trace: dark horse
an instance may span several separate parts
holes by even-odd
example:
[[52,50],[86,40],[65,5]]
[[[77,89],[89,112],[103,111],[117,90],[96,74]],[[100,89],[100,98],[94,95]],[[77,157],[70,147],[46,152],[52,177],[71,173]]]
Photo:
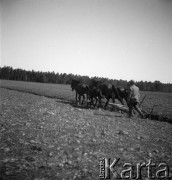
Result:
[[123,103],[121,104],[124,104],[124,99],[126,102],[128,106],[128,101],[129,91],[130,93],[129,89],[120,87],[117,87],[116,90],[121,99]]
[[123,99],[121,97],[114,85],[113,85],[109,83],[104,83],[102,85],[101,83],[98,87],[101,89],[103,95],[106,99],[107,100],[105,104],[104,108],[106,108],[108,104],[110,99],[112,99],[112,102],[115,103],[115,99],[118,99],[121,103],[122,104],[124,105]]
[[[82,104],[83,104],[83,103],[85,99],[85,94],[88,95],[88,92],[89,88],[88,90],[88,85],[84,84],[77,80],[72,80],[71,83],[72,92],[74,89],[76,92],[76,104],[78,101],[78,94],[79,96],[79,104]],[[83,98],[82,103],[81,102],[81,95]]]
[[99,105],[101,105],[101,99],[105,97],[107,101],[106,102],[104,108],[106,108],[108,104],[110,99],[112,99],[112,100],[114,104],[116,98],[117,99],[124,105],[123,96],[121,98],[122,92],[121,90],[120,92],[120,89],[115,88],[115,86],[109,83],[102,83],[99,81],[92,79],[90,84],[89,87],[89,94],[91,98],[91,103],[93,98],[97,99],[96,100],[96,104],[99,98]]
[[[98,100],[100,105],[101,101],[102,97],[103,99],[102,93],[100,88],[98,88],[99,81],[92,79],[91,78],[91,82],[90,80],[88,87],[89,87],[88,95],[89,103],[86,105],[89,105],[91,109],[91,107],[92,103],[95,108],[95,105],[96,107]],[[96,101],[94,104],[94,100]]]
[[[93,104],[94,108],[96,106],[98,101],[99,101],[99,106],[101,104],[101,100],[103,97],[101,89],[97,87],[91,87],[90,85],[88,93],[88,99],[91,101],[86,105],[88,106],[89,105],[91,109],[91,105]],[[96,102],[94,104],[94,98]]]

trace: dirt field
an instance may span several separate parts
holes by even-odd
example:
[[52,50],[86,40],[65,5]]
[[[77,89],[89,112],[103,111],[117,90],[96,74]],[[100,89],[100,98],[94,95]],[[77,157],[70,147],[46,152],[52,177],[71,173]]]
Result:
[[[4,87],[10,89],[18,90],[20,91],[29,92],[33,94],[46,96],[47,97],[56,98],[70,101],[74,101],[75,99],[75,93],[71,91],[71,89],[70,85],[54,84],[39,83],[31,82],[16,81],[4,80],[0,80],[0,87]],[[141,100],[146,94],[146,98],[141,107],[149,113],[154,105],[158,105],[154,108],[154,113],[160,115],[166,116],[172,120],[172,93],[152,92],[148,92],[144,91],[146,92],[141,92]],[[117,103],[121,103],[117,100],[116,101]]]
[[[32,93],[44,95],[44,96],[2,88],[0,88],[0,150],[0,179],[7,180],[21,180],[25,179],[30,180],[79,179],[99,179],[99,159],[104,157],[107,158],[121,158],[116,167],[120,173],[123,163],[130,163],[135,165],[142,162],[148,163],[150,159],[157,165],[153,170],[153,176],[158,169],[158,164],[164,162],[170,167],[169,175],[172,176],[172,124],[164,122],[135,118],[130,119],[126,118],[126,114],[121,114],[117,112],[106,111],[101,109],[92,110],[78,107],[72,102],[74,93],[67,94],[68,88],[65,92],[58,89],[49,87],[44,84],[35,83],[31,88],[29,84],[25,83],[25,88],[28,92],[32,90]],[[148,180],[146,169],[142,171],[142,179]],[[13,83],[8,83],[9,88],[15,88]],[[24,91],[19,85],[17,90]],[[37,87],[37,91],[32,89]],[[54,98],[44,97],[49,96]],[[41,89],[45,86],[44,90]]]

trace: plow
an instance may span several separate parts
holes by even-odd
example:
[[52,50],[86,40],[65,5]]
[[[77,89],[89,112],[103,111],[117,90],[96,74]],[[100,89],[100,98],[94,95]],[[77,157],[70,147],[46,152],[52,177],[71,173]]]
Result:
[[[142,99],[139,104],[139,107],[142,112],[146,117],[150,117],[154,114],[153,113],[154,108],[158,106],[157,104],[153,104],[152,109],[151,107],[150,112],[148,112],[145,110],[141,108],[140,108],[142,104],[146,98],[146,94]],[[125,113],[129,113],[129,108],[123,105],[114,103],[110,103],[108,104],[112,106],[119,111],[121,111]],[[134,109],[134,113],[135,115],[135,111]]]
[[[172,123],[171,119],[165,116],[155,113],[155,111],[154,111],[157,106],[160,106],[157,104],[152,104],[151,108],[148,110],[144,110],[146,109],[141,108],[141,106],[146,98],[146,94],[142,99],[139,104],[139,107],[142,112],[144,115],[144,117],[149,119],[156,120],[165,121],[171,123]],[[109,105],[114,108],[116,108],[114,109],[123,113],[127,113],[128,115],[129,111],[129,108],[124,105],[116,103],[113,103],[109,102]],[[134,110],[133,109],[133,114],[136,115],[136,111]],[[88,104],[90,101],[91,100],[87,100]],[[149,97],[148,99],[150,99]]]
[[[154,110],[156,106],[157,108],[158,104],[153,104],[149,111],[149,112],[141,108],[140,107],[141,105],[144,101],[146,97],[146,94],[140,102],[139,105],[140,111],[141,110],[145,117],[146,118],[154,120],[158,120],[167,122],[172,123],[171,119],[165,116],[154,113]],[[127,113],[129,112],[129,108],[124,106],[124,105],[113,103],[109,103],[109,105],[110,105],[116,109],[117,110],[122,112]],[[136,114],[135,110],[133,110],[133,113]]]
[[109,103],[109,105],[113,106],[115,108],[120,111],[127,113],[129,112],[129,109],[123,105],[114,103]]

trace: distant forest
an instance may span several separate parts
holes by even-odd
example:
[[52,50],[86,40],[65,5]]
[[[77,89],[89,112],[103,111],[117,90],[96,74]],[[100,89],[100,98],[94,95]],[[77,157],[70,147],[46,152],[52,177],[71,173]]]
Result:
[[[28,71],[21,69],[13,69],[13,68],[9,66],[5,66],[1,68],[0,69],[0,79],[12,80],[23,81],[35,82],[46,83],[68,84],[70,84],[72,79],[76,79],[79,80],[84,83],[89,83],[91,79],[91,78],[87,76],[83,76],[71,74],[62,73],[48,72],[37,71],[31,70],[33,71]],[[170,83],[164,84],[166,83],[161,83],[160,81],[150,82],[144,81],[140,81],[136,83],[140,90],[145,91],[165,92],[172,92],[172,84]],[[100,77],[91,77],[93,78],[101,81],[102,82],[108,82],[113,84],[116,86],[126,87],[127,85],[127,81],[121,80],[111,79]]]

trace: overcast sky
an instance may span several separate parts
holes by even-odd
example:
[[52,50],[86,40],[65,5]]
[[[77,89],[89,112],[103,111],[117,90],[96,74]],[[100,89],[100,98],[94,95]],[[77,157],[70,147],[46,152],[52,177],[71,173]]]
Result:
[[127,80],[134,79],[137,81],[152,81],[159,80],[165,83],[172,83],[172,0],[0,0],[1,4],[1,59],[0,66],[6,65],[15,68],[22,68],[27,70],[52,71],[62,73],[70,73],[82,75],[105,77],[115,79],[120,79]]

